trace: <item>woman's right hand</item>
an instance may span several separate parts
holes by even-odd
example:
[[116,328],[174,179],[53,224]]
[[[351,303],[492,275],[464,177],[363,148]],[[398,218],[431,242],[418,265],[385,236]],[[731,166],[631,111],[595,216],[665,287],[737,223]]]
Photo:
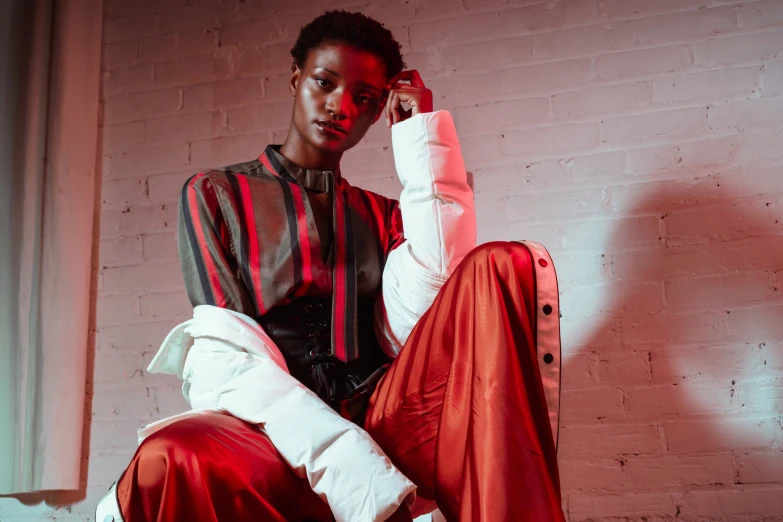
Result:
[[[386,122],[388,127],[421,113],[428,113],[433,111],[433,92],[425,86],[419,73],[415,70],[405,70],[393,77],[387,86],[388,95],[385,110]],[[410,109],[404,110],[402,103],[409,105]],[[406,80],[411,83],[399,83]]]

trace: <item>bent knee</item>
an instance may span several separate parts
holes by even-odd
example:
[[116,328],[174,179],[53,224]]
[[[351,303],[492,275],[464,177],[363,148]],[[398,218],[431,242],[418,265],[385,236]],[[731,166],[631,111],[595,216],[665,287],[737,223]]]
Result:
[[523,244],[518,242],[504,241],[496,241],[485,243],[476,247],[468,253],[463,261],[462,265],[473,266],[490,262],[498,262],[511,261],[518,268],[523,268],[532,266],[533,259],[530,250]]
[[[198,436],[193,438],[185,437],[183,430],[173,429],[176,423],[151,435],[142,442],[137,451],[136,460],[136,469],[137,483],[139,487],[155,487],[164,482],[172,467],[180,465],[198,458],[198,453],[194,446],[194,441]],[[187,419],[178,422],[186,423]]]
[[158,488],[164,483],[169,470],[173,448],[173,444],[164,437],[151,438],[151,437],[142,442],[137,452],[134,474],[136,486],[143,489]]
[[200,466],[199,456],[207,443],[212,426],[208,416],[183,419],[163,428],[146,438],[140,445],[137,451],[136,462],[138,481],[138,485],[151,487],[162,483],[173,467],[192,467],[196,465]]

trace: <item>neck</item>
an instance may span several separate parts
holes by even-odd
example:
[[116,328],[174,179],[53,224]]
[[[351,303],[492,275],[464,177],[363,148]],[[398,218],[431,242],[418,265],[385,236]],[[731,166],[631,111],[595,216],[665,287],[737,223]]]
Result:
[[300,135],[292,124],[285,140],[280,149],[280,153],[290,161],[303,168],[310,170],[338,170],[340,162],[342,156],[342,152],[333,152],[325,151],[315,148]]

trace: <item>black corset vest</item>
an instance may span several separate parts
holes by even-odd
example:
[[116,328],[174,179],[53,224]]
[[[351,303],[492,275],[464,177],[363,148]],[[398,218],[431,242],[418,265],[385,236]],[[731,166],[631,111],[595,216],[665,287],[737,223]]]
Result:
[[[382,351],[373,331],[373,300],[361,296],[358,301],[358,328],[359,358],[347,364],[329,355],[331,344],[331,297],[300,297],[288,304],[276,307],[257,320],[282,352],[291,375],[315,393],[331,407],[345,416],[357,420],[357,415],[363,413],[366,402],[383,373],[389,360]],[[346,413],[346,400],[353,404]]]

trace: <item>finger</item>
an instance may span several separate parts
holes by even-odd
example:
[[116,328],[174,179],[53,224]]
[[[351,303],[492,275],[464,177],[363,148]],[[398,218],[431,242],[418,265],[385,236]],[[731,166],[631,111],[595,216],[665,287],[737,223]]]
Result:
[[400,91],[417,92],[421,92],[423,88],[416,87],[409,84],[404,84],[398,83],[393,85],[393,90]]
[[425,86],[421,77],[418,71],[414,69],[415,70],[406,70],[402,71],[390,79],[388,83],[391,85],[393,85],[401,80],[404,81],[409,81],[411,86],[417,87],[424,88]]
[[395,90],[397,102],[397,104],[403,111],[402,103],[406,103],[412,107],[419,107],[420,103],[422,92],[419,88],[409,87],[409,89],[405,89]]
[[388,116],[389,126],[390,127],[395,123],[394,119],[395,115],[395,108],[397,103],[396,96],[396,91],[392,90],[389,96],[389,101],[387,105],[387,112]]
[[393,85],[401,81],[405,81],[410,82],[412,77],[411,71],[405,70],[399,73],[392,78],[388,83]]
[[411,99],[414,99],[420,96],[423,92],[420,88],[408,87],[407,89],[403,88],[394,90],[401,102],[406,102]]
[[404,78],[401,77],[408,71],[401,71],[401,72],[397,74],[390,79],[389,78],[388,85],[393,88],[396,83],[400,80]]
[[387,103],[385,109],[386,116],[387,122],[388,127],[391,127],[392,123],[392,108],[394,101],[394,89],[391,89],[387,97]]
[[418,71],[414,69],[414,70],[409,71],[411,75],[410,81],[412,86],[420,88],[425,88],[424,82],[423,81]]
[[392,97],[393,91],[389,91],[387,98],[386,104],[384,108],[384,115],[386,120],[387,128],[391,128],[391,124],[390,109],[392,101]]
[[393,117],[393,124],[399,123],[400,119],[400,111],[402,110],[401,103],[398,91],[395,91],[394,96],[393,104],[391,108]]
[[403,115],[405,110],[402,104],[403,101],[399,92],[397,92],[395,100],[395,106],[396,122],[398,123],[404,120]]

